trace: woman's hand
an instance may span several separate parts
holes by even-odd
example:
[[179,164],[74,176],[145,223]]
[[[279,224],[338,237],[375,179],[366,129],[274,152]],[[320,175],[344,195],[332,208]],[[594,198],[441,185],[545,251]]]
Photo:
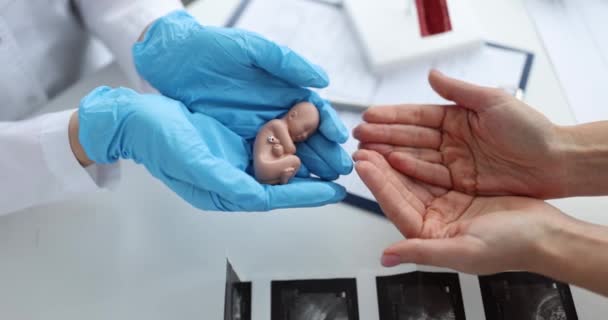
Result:
[[361,178],[375,196],[386,215],[407,239],[392,245],[384,251],[382,261],[385,266],[392,266],[402,263],[414,263],[446,267],[469,273],[483,274],[520,269],[529,270],[539,264],[538,253],[542,245],[553,236],[552,231],[569,223],[569,219],[554,207],[540,200],[520,197],[477,197],[433,186],[409,178],[392,168],[383,156],[373,151],[360,150],[355,153],[356,169]]
[[561,281],[574,284],[608,296],[608,254],[605,249],[608,245],[608,228],[583,222],[567,216],[554,207],[540,200],[521,197],[485,197],[473,196],[432,186],[409,178],[391,168],[383,156],[373,151],[359,150],[354,156],[358,173],[377,199],[385,214],[407,238],[384,250],[381,263],[388,267],[404,263],[415,263],[449,268],[468,273],[487,274],[513,270],[524,270],[542,274]]
[[423,105],[406,105],[369,108],[362,118],[367,122],[354,129],[354,137],[361,141],[361,148],[377,151],[384,155],[392,166],[406,175],[432,185],[472,195],[521,195],[542,198],[552,198],[566,196],[567,192],[568,173],[566,167],[565,147],[569,142],[565,130],[552,124],[547,118],[530,107],[499,89],[484,88],[449,78],[435,71],[430,73],[429,80],[435,91],[446,99],[455,102],[455,106]]

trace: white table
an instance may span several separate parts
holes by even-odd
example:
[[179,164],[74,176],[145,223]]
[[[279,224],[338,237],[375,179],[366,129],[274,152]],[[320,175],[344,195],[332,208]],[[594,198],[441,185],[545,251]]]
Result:
[[[358,276],[360,288],[371,284],[373,274],[392,273],[407,270],[407,266],[389,270],[380,269],[378,260],[382,249],[402,236],[384,219],[342,204],[313,209],[280,210],[272,213],[252,214],[202,212],[192,208],[147,174],[142,167],[124,162],[122,182],[116,191],[84,195],[78,199],[29,209],[0,218],[0,319],[221,319],[223,312],[225,257],[229,256],[242,277],[253,279],[254,319],[269,319],[269,278],[304,277]],[[558,123],[569,124],[573,119],[548,60],[520,1],[504,0],[474,1],[491,40],[531,50],[537,53],[526,100]],[[125,85],[117,66],[113,65],[82,81],[49,104],[48,111],[75,107],[82,96],[98,85]],[[608,225],[607,198],[580,199],[554,201],[561,209],[583,219]],[[206,24],[220,24],[236,4],[236,0],[200,0],[190,10]],[[608,312],[608,300],[574,287],[573,292],[581,319],[595,319],[600,312]],[[377,319],[377,307],[360,296],[360,319]],[[483,308],[478,296],[465,296],[468,319],[477,319],[472,314]],[[463,289],[479,286],[475,276],[461,275]]]

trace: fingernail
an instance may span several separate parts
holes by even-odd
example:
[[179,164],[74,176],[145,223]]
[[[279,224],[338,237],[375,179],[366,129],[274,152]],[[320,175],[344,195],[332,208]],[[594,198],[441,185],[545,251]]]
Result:
[[358,169],[356,170],[360,169],[361,163],[364,161],[360,160],[356,160],[358,161],[355,161],[354,165],[355,169]]
[[391,267],[399,265],[401,262],[401,260],[399,256],[395,255],[389,255],[383,255],[381,259],[381,264],[385,267]]

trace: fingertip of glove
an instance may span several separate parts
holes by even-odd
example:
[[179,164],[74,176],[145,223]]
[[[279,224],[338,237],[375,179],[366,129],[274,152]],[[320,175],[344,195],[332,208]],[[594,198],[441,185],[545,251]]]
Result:
[[318,130],[329,140],[341,144],[345,143],[349,139],[349,134],[348,130],[341,120],[336,111],[327,100],[320,98],[317,93],[313,92],[311,98],[312,102],[318,106],[320,113],[321,122]]
[[334,198],[335,202],[338,202],[344,200],[347,194],[346,188],[341,185],[335,183],[331,183],[331,184],[334,188],[335,192],[336,192]]
[[349,134],[348,131],[344,125],[340,122],[339,125],[342,127],[337,129],[336,138],[335,142],[342,144],[347,142],[349,138]]
[[328,193],[327,196],[324,201],[321,202],[317,205],[324,205],[336,203],[341,201],[345,199],[347,192],[345,188],[343,186],[336,183],[330,182],[325,182],[326,186],[328,186],[331,190],[331,194]]
[[302,164],[299,169],[297,173],[296,174],[297,177],[304,178],[309,177],[311,173],[310,172],[310,171],[306,166]]
[[319,128],[320,132],[325,136],[331,141],[341,144],[345,143],[348,139],[349,135],[348,131],[344,125],[340,120],[335,120],[331,118],[326,118],[321,124]]
[[318,196],[314,198],[320,200],[313,206],[317,206],[340,202],[346,197],[347,193],[346,189],[341,185],[333,182],[325,181],[318,181],[319,186],[317,188]]
[[310,87],[317,88],[325,88],[329,86],[330,82],[329,77],[325,71],[319,66],[315,65],[311,65],[312,69],[314,70],[315,76],[311,82],[309,84]]
[[343,158],[344,160],[342,164],[342,169],[339,173],[342,175],[346,175],[351,174],[354,169],[354,164],[351,158],[347,155],[348,156]]

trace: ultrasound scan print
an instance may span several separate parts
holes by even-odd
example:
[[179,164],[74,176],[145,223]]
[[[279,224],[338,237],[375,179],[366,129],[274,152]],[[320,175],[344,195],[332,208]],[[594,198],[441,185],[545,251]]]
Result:
[[251,282],[242,282],[233,284],[231,295],[232,293],[231,305],[230,320],[251,320]]
[[272,281],[272,320],[358,320],[358,310],[355,279],[329,279],[325,280]]
[[568,285],[539,275],[523,272],[510,272],[487,276],[479,277],[485,312],[487,320],[508,320],[512,319],[523,320],[569,320],[578,319],[575,309],[570,290]]
[[226,274],[226,278],[224,318],[226,320],[251,320],[251,282],[241,282],[239,277],[229,261],[227,259]]
[[379,308],[380,320],[464,320],[465,316],[458,274],[452,273],[413,272],[376,278]]

